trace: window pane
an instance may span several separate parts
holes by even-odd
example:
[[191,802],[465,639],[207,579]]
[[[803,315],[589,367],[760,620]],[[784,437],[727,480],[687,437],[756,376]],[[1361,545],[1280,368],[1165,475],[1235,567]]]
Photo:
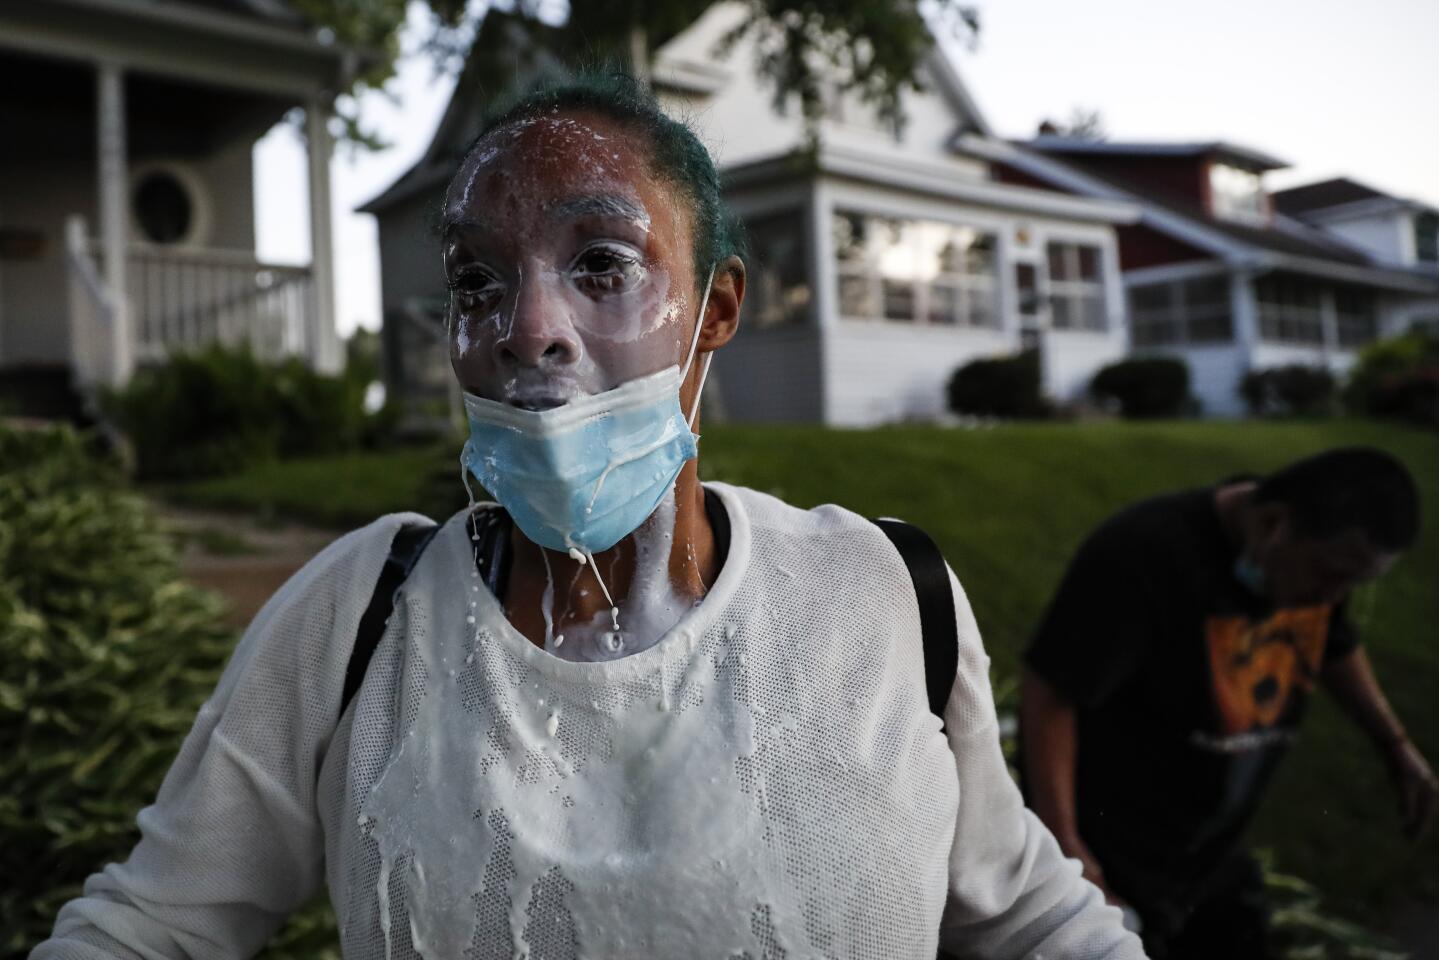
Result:
[[1169,309],[1173,303],[1174,286],[1168,284],[1157,284],[1130,288],[1129,299],[1131,312],[1136,314],[1152,311]]
[[878,305],[874,296],[874,286],[869,277],[864,275],[841,274],[839,278],[840,308],[841,316],[859,319],[878,319]]
[[860,264],[867,260],[867,226],[862,215],[845,212],[836,212],[832,222],[833,242],[838,260],[842,263]]
[[1102,296],[1092,293],[1085,293],[1079,300],[1081,314],[1080,319],[1080,325],[1084,330],[1099,331],[1106,329],[1107,325],[1104,310],[1104,302]]
[[1100,278],[1099,264],[1100,260],[1098,248],[1090,246],[1078,246],[1079,258],[1079,275],[1081,279],[1094,281]]
[[915,315],[915,285],[911,280],[882,280],[883,312],[884,319],[899,322],[913,322]]
[[1177,326],[1174,322],[1166,320],[1148,322],[1136,322],[1132,329],[1132,342],[1134,346],[1139,347],[1152,346],[1177,342]]
[[997,329],[1001,326],[994,289],[989,284],[970,287],[968,305],[969,309],[968,321],[971,326],[990,329]]
[[986,276],[993,275],[996,268],[995,256],[996,252],[996,238],[991,234],[982,234],[974,237],[968,247],[967,272],[973,276]]
[[1035,315],[1039,308],[1039,298],[1037,290],[1037,271],[1034,264],[1021,262],[1015,264],[1015,280],[1018,297],[1018,309],[1020,314],[1027,316]]
[[1058,280],[1062,281],[1072,279],[1068,271],[1064,245],[1050,242],[1047,246],[1047,255],[1050,280]]
[[1232,317],[1228,313],[1206,316],[1190,316],[1187,325],[1187,339],[1192,342],[1225,342],[1233,339]]
[[811,298],[807,275],[807,260],[804,241],[804,219],[799,211],[748,220],[745,225],[750,239],[751,255],[748,267],[748,288],[744,308],[747,322],[759,327],[804,323],[807,319]]
[[1060,296],[1051,297],[1051,326],[1056,329],[1073,329],[1076,318],[1074,306],[1069,298]]
[[928,317],[930,324],[943,325],[953,325],[963,320],[962,310],[961,287],[949,284],[935,284],[930,287],[929,298]]
[[1230,295],[1229,282],[1224,276],[1187,281],[1183,285],[1183,299],[1186,306],[1190,308],[1202,306],[1221,306],[1228,307]]

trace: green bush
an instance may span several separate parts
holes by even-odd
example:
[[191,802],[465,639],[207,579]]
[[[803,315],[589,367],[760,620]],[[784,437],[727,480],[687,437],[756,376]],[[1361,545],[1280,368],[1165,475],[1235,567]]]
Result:
[[1191,407],[1189,368],[1182,359],[1167,357],[1149,357],[1123,360],[1107,366],[1097,372],[1091,382],[1090,393],[1098,402],[1117,402],[1121,416],[1130,419],[1142,419],[1183,416]]
[[1351,372],[1344,391],[1345,406],[1354,414],[1403,420],[1431,427],[1439,427],[1439,336],[1416,331],[1399,337],[1374,342],[1364,349]]
[[[15,432],[0,428],[0,783],[0,877],[0,959],[17,960],[49,933],[60,905],[80,893],[83,879],[106,863],[124,859],[137,840],[136,812],[151,802],[199,708],[214,687],[235,638],[222,623],[222,601],[179,580],[173,547],[144,503],[123,488],[113,468],[88,456],[80,437],[71,431]],[[333,941],[333,924],[320,912],[299,917],[287,936],[292,949],[318,947]]]
[[1039,351],[1030,349],[1010,357],[976,359],[955,370],[948,384],[949,407],[954,413],[1011,418],[1038,418],[1050,415],[1052,409],[1042,394]]
[[1326,368],[1295,364],[1260,370],[1250,370],[1240,380],[1239,391],[1251,415],[1288,417],[1325,416],[1333,413],[1336,390],[1336,377]]
[[262,363],[247,350],[215,347],[197,353],[172,356],[163,364],[141,369],[125,389],[107,398],[107,408],[134,445],[139,473],[144,480],[187,479],[231,473],[256,463],[281,457],[338,452],[357,448],[362,441],[375,442],[374,420],[362,409],[366,383],[357,375],[327,376],[316,373],[296,357],[277,364]]

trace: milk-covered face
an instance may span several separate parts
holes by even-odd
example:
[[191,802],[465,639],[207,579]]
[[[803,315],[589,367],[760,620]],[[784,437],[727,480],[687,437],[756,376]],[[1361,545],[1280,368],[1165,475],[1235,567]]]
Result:
[[[442,221],[444,268],[451,291],[450,350],[452,365],[463,389],[484,398],[530,409],[548,409],[684,362],[698,310],[690,212],[679,190],[655,174],[643,138],[602,116],[590,112],[561,109],[547,115],[510,124],[487,135],[464,162],[449,187]],[[695,385],[693,375],[682,391],[686,403]]]

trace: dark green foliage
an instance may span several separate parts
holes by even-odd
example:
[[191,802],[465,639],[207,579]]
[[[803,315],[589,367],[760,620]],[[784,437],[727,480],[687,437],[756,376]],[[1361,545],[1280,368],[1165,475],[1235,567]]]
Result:
[[1162,357],[1150,357],[1124,360],[1107,366],[1098,371],[1091,382],[1090,393],[1096,400],[1118,403],[1120,414],[1127,419],[1144,419],[1182,416],[1189,410],[1191,402],[1189,393],[1190,377],[1187,364],[1178,358]]
[[1430,427],[1439,427],[1439,336],[1415,331],[1399,337],[1375,342],[1364,349],[1351,373],[1344,391],[1344,404],[1352,413],[1402,420]]
[[0,430],[0,783],[0,877],[0,957],[18,957],[48,932],[60,903],[77,894],[84,878],[103,864],[122,857],[136,840],[135,813],[153,796],[199,706],[212,689],[234,638],[220,623],[220,601],[179,581],[171,545],[140,500],[120,488],[113,470],[87,457],[80,438],[72,432],[18,433]]
[[139,475],[145,479],[182,479],[221,475],[276,457],[330,453],[356,448],[367,434],[369,419],[362,408],[365,384],[358,375],[328,376],[317,374],[296,357],[275,365],[262,363],[247,350],[212,347],[202,352],[174,356],[161,365],[142,369],[125,389],[107,399],[108,409],[135,446]]
[[948,406],[955,413],[1010,418],[1038,418],[1050,415],[1050,408],[1041,391],[1041,373],[1039,352],[1035,350],[1028,350],[1010,357],[986,358],[972,361],[957,369],[948,383]]
[[[0,427],[0,783],[0,960],[18,960],[50,933],[60,905],[79,894],[85,878],[108,863],[123,860],[139,838],[135,814],[152,800],[197,712],[214,687],[235,639],[223,624],[223,601],[180,580],[172,542],[141,499],[125,490],[116,469],[87,455],[82,438],[69,430],[19,433]],[[264,955],[265,960],[320,957],[336,938],[328,905],[321,904],[296,916]]]
[[1334,375],[1326,368],[1295,364],[1247,372],[1240,381],[1239,390],[1251,416],[1325,416],[1334,413],[1336,382]]

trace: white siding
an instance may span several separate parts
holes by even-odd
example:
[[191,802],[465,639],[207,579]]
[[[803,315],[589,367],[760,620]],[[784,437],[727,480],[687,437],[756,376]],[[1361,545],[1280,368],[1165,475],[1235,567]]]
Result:
[[1243,350],[1238,345],[1227,343],[1201,346],[1182,346],[1155,350],[1151,354],[1181,357],[1189,367],[1192,395],[1200,401],[1202,415],[1209,417],[1240,417],[1246,413],[1244,403],[1238,393],[1238,384],[1246,369]]
[[1361,218],[1323,224],[1323,229],[1371,254],[1387,264],[1409,265],[1414,262],[1413,226],[1410,215],[1403,211],[1390,211]]
[[819,332],[811,326],[769,330],[746,330],[742,322],[738,336],[715,354],[705,399],[707,411],[722,414],[725,419],[747,422],[817,422],[823,420],[823,388]]
[[841,426],[866,426],[907,419],[934,419],[946,409],[946,385],[956,368],[976,358],[1014,353],[1018,343],[1004,332],[994,331],[913,328],[898,324],[845,322],[826,332],[825,371],[829,389],[825,423]]
[[1059,401],[1075,400],[1087,394],[1089,384],[1096,372],[1103,367],[1122,359],[1125,351],[1123,337],[1104,333],[1062,330],[1051,330],[1044,335],[1042,354],[1044,391],[1051,397]]

